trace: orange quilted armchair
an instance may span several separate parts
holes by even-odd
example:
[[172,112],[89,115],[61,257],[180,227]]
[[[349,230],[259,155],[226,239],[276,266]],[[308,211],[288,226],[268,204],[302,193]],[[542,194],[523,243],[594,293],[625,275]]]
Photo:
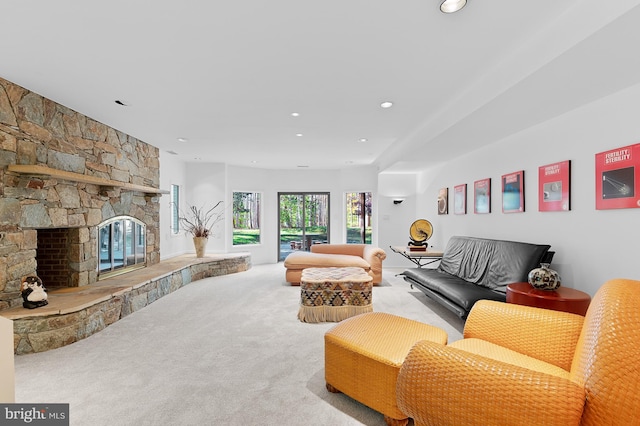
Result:
[[560,425],[640,425],[640,281],[617,279],[606,282],[596,293],[585,317],[567,313],[490,301],[478,301],[466,321],[463,339],[446,346],[423,341],[414,345],[401,368],[397,383],[397,400],[399,409],[414,420],[416,426],[431,425]]

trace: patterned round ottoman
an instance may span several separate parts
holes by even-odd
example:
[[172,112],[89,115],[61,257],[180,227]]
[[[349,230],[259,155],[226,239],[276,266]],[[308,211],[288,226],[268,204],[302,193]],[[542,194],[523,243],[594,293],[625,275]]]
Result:
[[312,323],[323,322],[338,322],[355,315],[373,311],[372,302],[372,277],[361,268],[355,267],[347,267],[341,268],[330,267],[326,268],[307,268],[302,271],[301,282],[301,298],[298,316],[299,321]]

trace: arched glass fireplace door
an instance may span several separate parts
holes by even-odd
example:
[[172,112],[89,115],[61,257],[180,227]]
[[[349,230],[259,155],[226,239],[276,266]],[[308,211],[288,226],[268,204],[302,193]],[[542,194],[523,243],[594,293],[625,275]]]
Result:
[[103,278],[146,266],[146,227],[144,223],[132,217],[126,216],[117,216],[101,223],[98,228],[98,248],[99,258],[98,277]]

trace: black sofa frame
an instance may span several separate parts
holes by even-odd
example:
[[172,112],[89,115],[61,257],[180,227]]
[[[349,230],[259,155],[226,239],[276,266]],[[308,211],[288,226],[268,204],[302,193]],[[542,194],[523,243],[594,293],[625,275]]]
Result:
[[511,283],[527,281],[528,273],[542,263],[550,263],[555,252],[549,251],[550,245],[537,244],[461,236],[454,236],[449,240],[438,268],[415,268],[407,269],[401,274],[406,281],[420,290],[428,297],[465,319],[476,301],[483,299],[506,301],[506,286]]

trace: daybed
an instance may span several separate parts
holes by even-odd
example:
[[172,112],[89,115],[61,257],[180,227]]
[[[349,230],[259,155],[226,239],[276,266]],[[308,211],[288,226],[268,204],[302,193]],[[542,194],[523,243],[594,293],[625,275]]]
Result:
[[637,425],[640,411],[640,394],[637,389],[640,378],[640,359],[637,348],[640,337],[640,280],[614,279],[604,284],[596,293],[585,317],[569,313],[492,301],[480,301],[474,307],[465,323],[464,338],[447,346],[425,340],[412,347],[400,370],[397,382],[397,403],[400,410],[413,419],[416,426],[437,425],[441,426],[534,425]]
[[448,242],[439,266],[435,269],[425,268],[414,268],[406,270],[401,274],[405,280],[415,286],[428,296],[454,312],[462,318],[466,318],[476,301],[483,299],[506,301],[506,286],[511,283],[527,281],[528,273],[542,262],[550,263],[553,253],[549,251],[550,246],[520,242],[497,240],[460,236],[454,236]]
[[294,285],[299,285],[301,277],[302,270],[306,268],[339,267],[362,267],[373,279],[373,284],[379,284],[382,280],[382,262],[386,257],[385,251],[378,247],[367,244],[315,244],[310,246],[310,252],[302,251],[295,251],[288,255],[284,261],[284,265],[286,269],[286,281]]

